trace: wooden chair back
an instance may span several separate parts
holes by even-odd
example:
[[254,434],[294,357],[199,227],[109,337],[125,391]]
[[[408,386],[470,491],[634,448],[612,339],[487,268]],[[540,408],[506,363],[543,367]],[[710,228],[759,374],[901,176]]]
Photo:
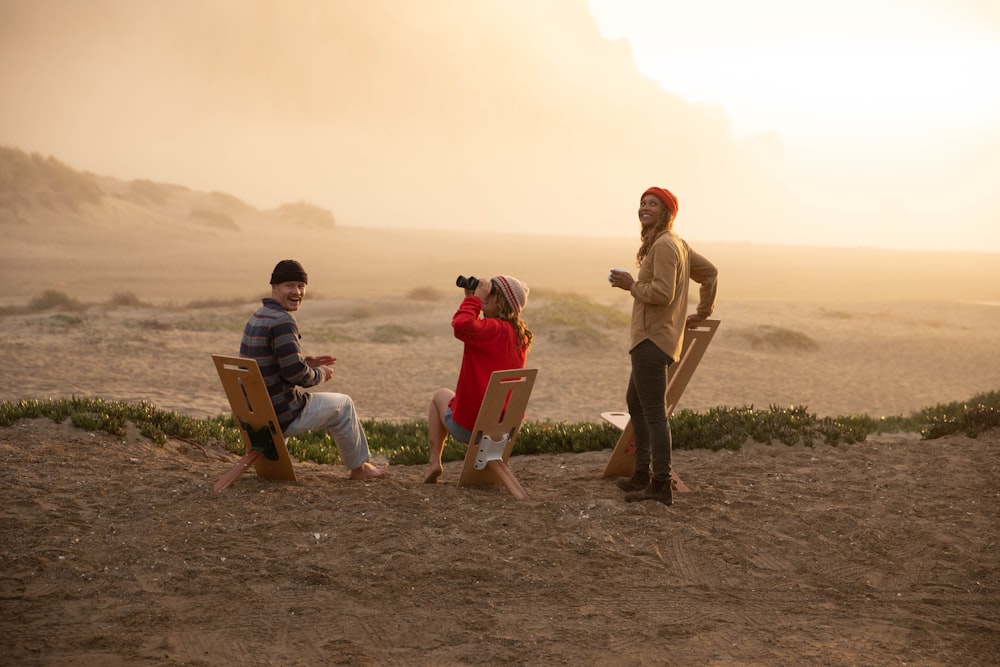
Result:
[[214,487],[218,492],[232,484],[249,465],[253,465],[258,475],[265,478],[294,481],[296,477],[284,438],[259,367],[255,359],[217,355],[212,357],[235,419],[243,437],[246,455]]
[[[708,319],[699,322],[697,326],[686,329],[680,359],[669,367],[665,403],[667,417],[673,414],[680,399],[705,353],[720,324],[719,320]],[[601,417],[622,431],[602,476],[607,477],[630,477],[634,471],[635,464],[633,431],[628,413],[618,412],[604,412]],[[679,477],[674,483],[676,488]]]
[[522,499],[527,496],[506,465],[521,427],[538,369],[514,369],[493,372],[481,405],[468,447],[458,485],[463,486],[494,484],[503,484],[517,497]]

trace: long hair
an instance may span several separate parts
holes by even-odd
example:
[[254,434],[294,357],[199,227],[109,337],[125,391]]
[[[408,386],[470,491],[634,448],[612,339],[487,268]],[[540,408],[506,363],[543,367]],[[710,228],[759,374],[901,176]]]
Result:
[[640,265],[650,250],[656,239],[664,233],[672,229],[674,218],[673,212],[665,206],[661,210],[659,218],[651,227],[643,227],[641,231],[641,244],[636,256],[637,265]]
[[519,346],[527,352],[531,347],[533,340],[533,334],[529,329],[526,322],[515,312],[513,308],[507,300],[498,290],[494,283],[491,292],[496,295],[497,311],[497,318],[503,320],[510,322],[513,326],[519,342]]

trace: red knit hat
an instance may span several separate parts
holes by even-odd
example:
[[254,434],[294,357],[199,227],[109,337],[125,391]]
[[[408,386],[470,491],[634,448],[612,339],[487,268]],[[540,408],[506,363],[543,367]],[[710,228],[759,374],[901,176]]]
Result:
[[640,199],[649,194],[656,196],[666,207],[670,209],[672,213],[672,217],[676,217],[678,210],[678,200],[672,193],[664,188],[656,187],[655,186],[649,188],[645,191]]

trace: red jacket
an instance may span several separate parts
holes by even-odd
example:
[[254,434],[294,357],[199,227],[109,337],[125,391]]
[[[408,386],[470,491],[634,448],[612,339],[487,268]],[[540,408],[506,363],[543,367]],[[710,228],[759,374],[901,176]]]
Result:
[[510,322],[496,318],[479,318],[483,302],[477,297],[472,296],[464,299],[453,317],[452,322],[455,337],[465,342],[461,367],[456,387],[456,395],[449,403],[454,421],[469,430],[473,429],[492,371],[525,368],[528,352],[521,346],[514,327]]

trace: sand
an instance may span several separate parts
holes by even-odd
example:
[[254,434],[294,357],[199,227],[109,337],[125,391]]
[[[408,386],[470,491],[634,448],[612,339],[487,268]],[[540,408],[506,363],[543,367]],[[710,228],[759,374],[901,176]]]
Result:
[[672,505],[626,505],[613,482],[599,478],[607,453],[513,457],[510,465],[530,497],[519,502],[501,488],[458,489],[456,464],[447,464],[443,485],[423,486],[421,467],[394,467],[388,480],[354,483],[333,467],[300,462],[297,483],[267,482],[248,474],[220,495],[210,489],[233,458],[174,440],[159,448],[137,437],[118,438],[33,420],[0,430],[3,485],[3,665],[385,665],[681,665],[995,665],[1000,652],[997,533],[1000,434],[922,442],[910,436],[881,437],[844,448],[751,444],[736,452],[677,451],[675,464],[692,490]]
[[[267,482],[249,473],[220,495],[210,489],[237,456],[175,439],[159,447],[135,433],[116,438],[41,419],[0,428],[2,595],[1,665],[514,665],[993,665],[1000,662],[1000,432],[922,441],[917,434],[884,435],[841,447],[749,443],[736,452],[675,450],[675,468],[691,489],[672,506],[624,503],[614,482],[599,478],[610,451],[510,459],[529,499],[519,502],[502,488],[458,489],[455,462],[434,488],[420,483],[424,467],[392,466],[387,480],[350,482],[340,467],[298,462],[298,483]],[[550,241],[350,230],[258,240],[178,231],[152,245],[142,229],[120,228],[113,237],[67,232],[44,242],[7,230],[3,254],[6,294],[0,303],[1,400],[77,396],[140,401],[194,416],[214,416],[228,409],[209,354],[236,352],[243,322],[264,290],[275,260],[296,255],[310,271],[312,296],[299,315],[305,352],[337,355],[337,374],[323,389],[351,393],[363,417],[398,421],[424,418],[431,391],[454,383],[461,348],[447,326],[460,294],[452,285],[456,273],[513,273],[534,287],[524,314],[539,338],[528,362],[540,369],[528,419],[597,422],[601,411],[625,409],[627,297],[601,284],[606,269],[627,262],[632,242]],[[716,316],[723,323],[679,407],[805,405],[818,415],[894,415],[1000,388],[997,295],[980,278],[996,273],[974,258],[943,280],[921,275],[922,257],[899,267],[907,285],[887,284],[884,261],[866,263],[864,252],[841,256],[856,268],[848,281],[824,271],[802,273],[802,251],[767,249],[768,289],[753,288],[760,271],[739,248],[716,247],[724,281]],[[26,311],[22,307],[46,288],[80,301],[76,309]]]

